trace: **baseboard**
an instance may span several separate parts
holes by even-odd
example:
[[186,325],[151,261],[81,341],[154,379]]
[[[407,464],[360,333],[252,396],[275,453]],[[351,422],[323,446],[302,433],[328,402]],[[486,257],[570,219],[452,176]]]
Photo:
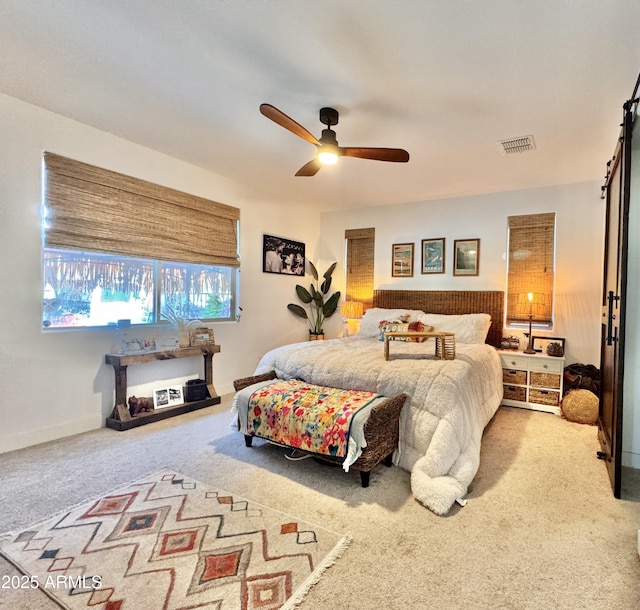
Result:
[[3,453],[20,449],[85,432],[99,428],[103,425],[102,418],[90,417],[71,421],[41,429],[30,431],[26,433],[0,436],[0,453]]
[[628,467],[640,470],[640,454],[627,451],[623,451],[621,458],[622,466]]

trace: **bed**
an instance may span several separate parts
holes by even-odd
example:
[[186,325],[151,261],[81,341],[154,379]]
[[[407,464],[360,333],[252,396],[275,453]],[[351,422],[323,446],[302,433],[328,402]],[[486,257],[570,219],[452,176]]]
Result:
[[[502,399],[502,370],[497,350],[502,334],[504,293],[500,291],[414,291],[376,290],[372,307],[366,312],[358,334],[345,338],[292,344],[273,349],[262,357],[254,374],[263,374],[273,370],[280,379],[301,379],[309,383],[347,389],[371,391],[387,396],[405,393],[408,397],[400,417],[400,441],[392,462],[411,473],[411,489],[415,498],[436,514],[446,515],[457,500],[462,503],[479,466],[481,440],[484,428],[494,415]],[[381,320],[397,320],[430,323],[435,331],[456,331],[456,356],[454,360],[436,360],[434,356],[434,339],[418,342],[394,342],[393,357],[385,361],[378,328]]]

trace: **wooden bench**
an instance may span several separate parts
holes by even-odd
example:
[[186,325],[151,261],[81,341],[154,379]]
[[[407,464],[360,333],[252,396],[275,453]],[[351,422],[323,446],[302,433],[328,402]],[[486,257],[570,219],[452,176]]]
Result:
[[[406,394],[400,394],[390,398],[372,408],[371,413],[364,427],[364,434],[367,445],[360,456],[350,467],[360,472],[362,487],[369,487],[370,471],[382,462],[389,468],[392,464],[392,455],[398,443],[399,435],[399,417],[406,398]],[[258,382],[276,379],[276,373],[272,371],[265,374],[240,379],[233,381],[235,390],[239,391]],[[322,454],[310,453],[314,458],[322,461],[337,464],[343,464],[345,457],[335,457]],[[246,447],[252,446],[253,435],[244,434]]]

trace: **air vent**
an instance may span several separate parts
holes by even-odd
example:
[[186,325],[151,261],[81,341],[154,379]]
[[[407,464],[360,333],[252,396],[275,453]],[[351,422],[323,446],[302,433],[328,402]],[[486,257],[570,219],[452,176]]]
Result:
[[501,154],[507,154],[522,153],[535,150],[535,143],[532,135],[527,135],[498,142]]

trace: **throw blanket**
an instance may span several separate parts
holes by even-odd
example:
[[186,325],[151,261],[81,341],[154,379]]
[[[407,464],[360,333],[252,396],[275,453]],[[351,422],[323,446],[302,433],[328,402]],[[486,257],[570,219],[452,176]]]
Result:
[[500,359],[496,350],[488,345],[456,344],[456,360],[434,360],[434,339],[422,343],[394,342],[391,361],[384,360],[382,343],[374,339],[356,337],[292,344],[274,349],[263,356],[255,372],[260,375],[274,369],[279,379],[302,379],[309,383],[337,388],[363,390],[387,396],[406,393],[408,398],[400,418],[400,442],[393,459],[395,464],[410,472],[412,492],[416,499],[437,514],[443,515],[449,512],[455,501],[463,498],[478,469],[482,434],[485,426],[492,418],[502,399],[502,373]]
[[253,393],[249,401],[249,412],[247,424],[248,432],[283,445],[329,456],[345,457],[347,453],[348,439],[352,416],[360,409],[365,407],[373,400],[378,397],[377,393],[338,389],[309,384],[298,380],[276,382]]

